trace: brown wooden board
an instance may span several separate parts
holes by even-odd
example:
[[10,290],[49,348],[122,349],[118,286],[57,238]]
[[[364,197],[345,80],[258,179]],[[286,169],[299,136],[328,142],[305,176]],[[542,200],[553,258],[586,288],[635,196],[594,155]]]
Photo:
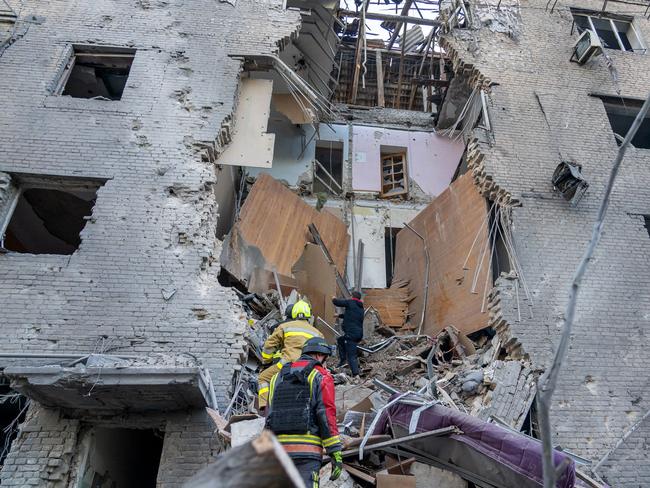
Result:
[[409,295],[409,288],[405,286],[394,285],[387,289],[364,289],[364,305],[367,307],[374,307],[379,314],[383,324],[395,328],[403,327],[407,319],[408,303],[411,297]]
[[307,297],[311,305],[314,318],[314,326],[319,329],[329,343],[334,344],[336,340],[335,333],[318,322],[315,317],[320,317],[330,324],[334,324],[336,311],[331,299],[336,293],[337,288],[334,267],[330,265],[320,247],[315,244],[307,243],[301,256],[294,266],[293,271],[298,287],[299,292]]
[[[344,275],[349,238],[345,224],[337,217],[325,210],[318,212],[279,182],[267,174],[261,174],[253,186],[243,206],[237,223],[231,235],[238,238],[230,238],[223,244],[234,249],[224,249],[222,256],[222,265],[232,274],[239,279],[246,282],[254,273],[238,262],[250,263],[248,267],[262,267],[270,271],[274,269],[281,275],[291,276],[291,268],[302,254],[305,243],[312,241],[307,226],[311,223],[315,224],[340,273]],[[242,254],[258,255],[264,259],[239,258]],[[246,247],[245,253],[241,247]]]
[[[488,312],[481,312],[481,308],[488,269],[489,252],[485,252],[475,294],[471,293],[472,281],[488,236],[486,221],[487,215],[487,203],[475,187],[471,173],[465,173],[412,220],[409,224],[426,239],[430,257],[429,287],[427,308],[422,332],[433,335],[449,325],[454,325],[461,333],[467,334],[485,327],[488,319]],[[397,234],[395,269],[395,281],[410,281],[409,288],[413,298],[408,307],[411,323],[419,324],[422,311],[425,280],[426,261],[422,240],[408,228],[404,228]],[[467,270],[463,271],[463,265],[468,255]],[[478,237],[472,249],[472,244],[478,233]],[[488,281],[488,292],[492,282]]]

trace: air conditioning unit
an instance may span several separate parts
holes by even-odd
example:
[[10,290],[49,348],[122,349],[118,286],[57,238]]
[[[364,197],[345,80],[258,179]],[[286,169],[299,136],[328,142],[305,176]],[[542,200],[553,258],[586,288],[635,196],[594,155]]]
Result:
[[555,169],[552,179],[552,183],[555,189],[561,193],[565,199],[570,202],[575,207],[585,194],[589,186],[588,182],[584,178],[581,172],[582,167],[574,162],[562,161]]
[[585,63],[594,56],[601,54],[603,49],[599,37],[592,30],[586,29],[580,36],[575,44],[572,59],[575,57],[576,60],[580,65]]

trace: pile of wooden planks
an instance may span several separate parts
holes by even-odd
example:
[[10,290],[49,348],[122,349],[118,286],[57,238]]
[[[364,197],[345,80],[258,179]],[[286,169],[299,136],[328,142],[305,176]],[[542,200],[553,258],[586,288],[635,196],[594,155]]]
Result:
[[408,317],[408,309],[409,303],[413,298],[410,293],[409,282],[402,280],[393,282],[390,288],[384,289],[376,288],[364,289],[364,307],[374,307],[379,314],[384,325],[397,329],[405,327]]

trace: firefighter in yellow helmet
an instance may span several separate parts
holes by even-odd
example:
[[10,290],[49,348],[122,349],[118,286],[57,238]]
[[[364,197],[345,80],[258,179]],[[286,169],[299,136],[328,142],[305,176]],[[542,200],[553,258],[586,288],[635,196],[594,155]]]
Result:
[[304,343],[309,339],[316,337],[323,338],[322,334],[307,321],[311,316],[311,309],[308,303],[302,299],[293,305],[291,316],[293,320],[280,324],[264,343],[262,353],[262,357],[265,364],[272,362],[275,353],[281,351],[281,360],[263,370],[258,377],[258,405],[260,410],[264,410],[267,406],[270,382],[273,376],[280,371],[285,364],[296,361],[301,355]]

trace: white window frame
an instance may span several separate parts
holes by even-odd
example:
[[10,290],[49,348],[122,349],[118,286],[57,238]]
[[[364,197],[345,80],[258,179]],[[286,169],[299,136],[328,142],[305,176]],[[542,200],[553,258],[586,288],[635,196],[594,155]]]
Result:
[[[615,36],[619,46],[619,50],[626,52],[640,52],[644,55],[647,51],[647,47],[634,25],[634,20],[616,19],[606,16],[599,17],[581,12],[573,12],[574,17],[579,16],[586,17],[588,21],[591,30],[594,35],[598,36],[598,33],[595,27],[592,19],[596,18],[603,21],[609,21],[610,27]],[[627,50],[624,45],[620,36],[619,31],[614,21],[623,22],[629,24],[630,28],[634,35],[639,46],[641,46],[640,49],[635,49],[633,46],[631,51]],[[630,44],[632,44],[631,39],[630,40]]]

